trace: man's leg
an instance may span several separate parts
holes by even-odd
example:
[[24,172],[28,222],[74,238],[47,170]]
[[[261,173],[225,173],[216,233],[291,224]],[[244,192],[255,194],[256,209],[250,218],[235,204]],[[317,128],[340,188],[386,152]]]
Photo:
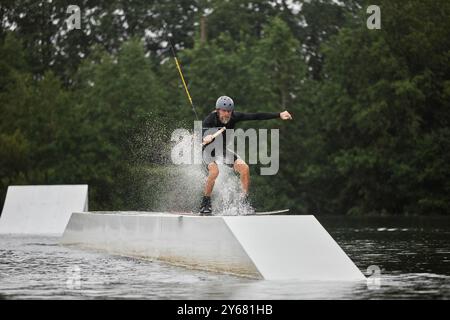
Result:
[[206,182],[204,191],[204,195],[210,197],[214,187],[215,181],[218,176],[219,172],[218,165],[214,162],[212,162],[208,164],[208,176]]
[[205,186],[204,193],[204,194],[200,208],[200,215],[210,215],[212,214],[212,210],[211,199],[210,197],[214,187],[215,181],[219,173],[218,167],[216,163],[214,162],[210,162],[207,167],[208,171],[208,175]]
[[239,173],[241,182],[242,190],[245,195],[248,195],[249,189],[250,179],[249,166],[241,159],[237,159],[234,163],[234,170]]

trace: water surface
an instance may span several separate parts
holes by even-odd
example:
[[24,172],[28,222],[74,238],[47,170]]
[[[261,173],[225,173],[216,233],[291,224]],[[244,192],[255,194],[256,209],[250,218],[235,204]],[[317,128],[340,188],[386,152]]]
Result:
[[100,252],[83,250],[73,247],[59,246],[57,237],[39,237],[0,235],[0,298],[7,299],[212,299],[450,299],[450,219],[437,217],[413,218],[372,218],[318,217],[319,220],[364,274],[371,274],[366,282],[355,283],[283,281],[254,280],[172,266],[159,262],[111,255]]

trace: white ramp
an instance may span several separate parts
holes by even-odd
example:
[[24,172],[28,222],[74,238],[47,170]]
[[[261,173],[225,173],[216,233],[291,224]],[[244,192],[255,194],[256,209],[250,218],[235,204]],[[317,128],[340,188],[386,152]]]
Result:
[[60,243],[107,251],[113,254],[149,258],[197,269],[209,270],[257,278],[276,280],[286,279],[340,281],[350,281],[365,280],[364,276],[339,246],[313,216],[216,216],[208,217],[186,216],[163,213],[122,212],[90,213],[74,213],[71,218]]
[[262,276],[266,279],[278,280],[285,279],[320,280],[356,280],[365,278],[359,270],[345,253],[317,220],[314,216],[288,216],[238,217],[223,217],[228,226],[238,240],[249,257],[257,267]]
[[88,211],[88,185],[28,185],[26,186],[9,186],[0,220],[0,234],[50,234],[61,235],[66,227],[72,213],[79,211]]

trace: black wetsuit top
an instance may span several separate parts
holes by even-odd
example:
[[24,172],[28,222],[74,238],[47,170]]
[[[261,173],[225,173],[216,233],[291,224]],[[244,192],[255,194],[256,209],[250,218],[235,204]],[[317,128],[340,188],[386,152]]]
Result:
[[[266,120],[278,118],[280,117],[280,113],[247,113],[237,112],[233,111],[231,115],[230,119],[227,124],[224,124],[219,120],[219,116],[217,112],[212,112],[203,120],[202,124],[203,130],[203,135],[209,128],[214,128],[219,129],[225,126],[227,130],[228,129],[234,129],[237,123],[241,121],[256,120]],[[227,146],[226,137],[226,131],[222,132],[223,140],[223,148],[225,154],[226,152],[226,144]],[[235,159],[237,157],[235,154]]]
[[[203,131],[202,129],[203,135],[209,128],[216,128],[217,130],[223,127],[230,129],[234,129],[237,123],[241,121],[256,120],[264,120],[275,119],[280,117],[280,113],[276,112],[266,112],[250,113],[238,112],[232,111],[230,119],[227,124],[223,124],[219,119],[219,114],[216,112],[212,112],[206,116],[202,123]],[[226,148],[227,143],[226,141],[226,130],[222,132],[223,142],[223,154],[233,157],[233,163],[239,157],[236,153],[232,152]],[[206,169],[208,164],[215,159],[215,154],[214,150],[211,154],[212,158],[203,159]],[[218,143],[215,141],[211,143]],[[203,150],[206,149],[204,145]],[[210,133],[213,134],[214,132]]]
[[220,120],[217,112],[211,112],[203,121],[202,125],[204,129],[213,128],[220,128],[225,126],[228,129],[234,129],[236,124],[241,121],[256,120],[266,120],[278,118],[280,117],[280,113],[247,113],[237,112],[233,111],[230,119],[227,124],[223,124]]

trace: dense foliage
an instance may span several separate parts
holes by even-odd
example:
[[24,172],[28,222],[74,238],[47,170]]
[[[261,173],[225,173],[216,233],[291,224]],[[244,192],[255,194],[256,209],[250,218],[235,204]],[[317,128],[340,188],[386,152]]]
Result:
[[[257,166],[252,167],[253,198],[257,207],[267,209],[290,207],[299,213],[322,214],[450,214],[450,2],[446,0],[379,0],[382,25],[381,30],[369,30],[366,25],[368,0],[265,1],[229,0],[75,1],[81,10],[81,30],[67,30],[66,9],[73,1],[6,1],[0,3],[0,199],[2,203],[9,184],[60,184],[87,183],[90,187],[90,208],[95,209],[156,209],[158,189],[172,169],[167,159],[167,142],[173,129],[179,127],[192,128],[193,117],[168,48],[169,36],[175,45],[199,115],[203,117],[211,110],[217,97],[225,94],[233,97],[239,111],[290,111],[295,119],[291,122],[271,121],[242,125],[280,129],[280,172],[275,176],[259,176]],[[201,40],[199,24],[202,16],[206,16],[206,41]]]

